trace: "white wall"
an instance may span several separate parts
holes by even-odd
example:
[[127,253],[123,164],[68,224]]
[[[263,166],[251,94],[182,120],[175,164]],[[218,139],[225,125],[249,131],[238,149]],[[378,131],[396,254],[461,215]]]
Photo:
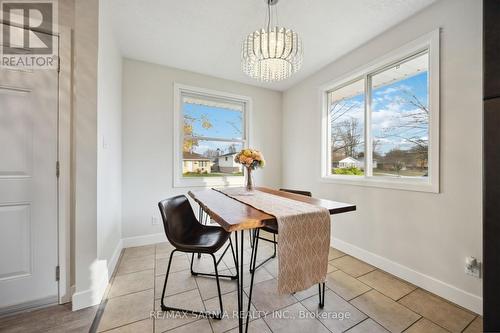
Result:
[[151,222],[152,216],[160,217],[157,204],[160,200],[181,193],[187,193],[188,188],[173,188],[173,143],[173,82],[248,96],[253,99],[253,109],[251,114],[250,137],[250,145],[261,150],[266,158],[266,167],[254,173],[256,183],[278,188],[281,182],[281,129],[282,125],[281,108],[281,93],[243,84],[167,67],[138,61],[125,59],[123,69],[123,126],[122,130],[123,160],[123,207],[122,211],[123,219],[122,231],[125,238],[158,233],[162,233],[164,228],[160,225],[153,226]]
[[121,190],[122,175],[121,140],[121,131],[122,121],[121,117],[122,89],[122,57],[115,40],[111,24],[110,1],[99,1],[99,39],[98,62],[98,100],[97,133],[98,137],[97,158],[97,217],[98,253],[99,259],[107,261],[109,278],[110,277],[120,251],[121,233]]
[[[121,56],[116,46],[108,22],[109,12],[106,2],[95,0],[76,0],[72,2],[66,2],[61,8],[65,24],[73,27],[73,64],[74,68],[73,75],[72,164],[72,245],[71,260],[74,271],[72,279],[75,292],[72,297],[72,305],[74,310],[100,303],[121,247],[121,60]],[[103,137],[108,147],[103,148]]]
[[[310,190],[317,196],[357,204],[357,212],[334,216],[333,233],[335,245],[477,312],[481,312],[481,280],[464,274],[464,258],[469,255],[482,258],[481,228],[482,220],[481,148],[482,108],[482,9],[480,0],[441,0],[318,72],[285,92],[283,100],[283,124],[282,157],[283,183],[284,187]],[[340,77],[408,42],[439,27],[442,28],[441,47],[441,193],[437,194],[322,183],[320,179],[320,118],[319,87],[325,83]]]
[[100,299],[99,290],[106,286],[100,273],[101,269],[97,257],[97,103],[97,61],[98,39],[98,10],[99,5],[97,0],[75,0],[74,15],[74,34],[73,115],[72,151],[74,162],[73,168],[74,214],[74,242],[75,292],[73,296],[73,310],[98,303]]

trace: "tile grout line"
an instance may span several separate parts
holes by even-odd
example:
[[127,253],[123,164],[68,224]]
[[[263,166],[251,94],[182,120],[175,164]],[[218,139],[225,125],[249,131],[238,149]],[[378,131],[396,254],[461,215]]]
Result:
[[[401,299],[419,290],[429,293],[433,296],[436,296],[448,303],[448,304],[456,307],[458,306],[442,298],[419,287],[418,287],[406,295],[402,297],[397,301],[395,302],[407,309],[417,314],[421,317],[442,328],[449,332],[449,330],[443,327],[439,324],[419,313],[399,302]],[[474,314],[475,316],[473,320],[461,331],[463,332],[474,320],[478,315]]]
[[[371,273],[375,271],[379,271],[383,272],[381,270],[375,267],[376,268],[372,270],[362,274],[359,276],[354,278],[358,279]],[[348,274],[347,272],[346,274]],[[360,282],[362,282],[361,280]]]
[[123,259],[123,258],[125,251],[126,250],[122,249],[119,259],[116,265],[110,280],[106,289],[105,293],[97,311],[93,321],[90,328],[89,327],[89,332],[95,333],[97,330],[105,310],[108,300],[108,296],[112,289],[114,280],[118,271],[118,269]]
[[[345,298],[340,295],[339,296],[348,302],[362,312],[362,311],[355,306],[351,301],[373,290],[377,291],[384,296],[387,297],[406,309],[420,316],[421,317],[414,322],[408,327],[405,330],[412,326],[418,321],[423,318],[444,329],[449,332],[449,331],[440,325],[429,318],[428,318],[400,303],[399,301],[403,298],[407,296],[420,289],[433,295],[438,296],[423,289],[419,287],[415,286],[415,288],[406,294],[402,296],[397,300],[392,299],[390,296],[386,295],[382,292],[375,288],[359,280],[358,278],[364,276],[377,270],[381,271],[383,273],[390,274],[380,269],[375,267],[375,269],[368,272],[358,277],[354,277],[340,268],[337,267],[339,270],[371,288],[371,289],[357,296],[350,300],[346,300]],[[453,306],[460,308],[455,304],[447,300],[443,299],[444,301]],[[385,328],[385,327],[369,316],[365,313],[367,316]],[[474,318],[464,329],[464,330],[474,321],[475,317]],[[408,283],[407,281],[399,279],[403,282]],[[330,274],[334,272],[328,273]],[[477,314],[475,314],[477,318]]]
[[[417,313],[413,311],[415,313],[420,317],[417,319],[404,329],[403,329],[402,333],[403,332],[407,330],[412,326],[422,319],[423,318],[424,318],[423,316],[418,313]],[[437,325],[440,327],[442,326]],[[446,329],[445,331],[447,331]]]
[[[272,312],[275,312],[280,311],[288,307],[293,306],[298,304],[305,308],[308,313],[313,314],[313,312],[307,308],[304,304],[293,295],[291,295],[296,301],[296,302],[277,309],[276,310],[272,310]],[[318,321],[328,332],[332,332],[322,321],[315,317],[314,317],[313,321],[314,320]],[[303,300],[318,296],[318,294],[314,294],[316,295],[311,295]],[[262,318],[263,320],[272,332],[274,332],[272,330],[264,319]],[[267,281],[263,281],[261,282],[265,282]],[[314,286],[311,287],[315,287],[315,284]],[[257,309],[255,306],[254,307]]]
[[[344,331],[348,331],[351,330],[356,327],[369,320],[372,320],[376,323],[380,325],[380,324],[375,321],[371,318],[372,317],[366,316],[368,317],[363,320],[359,322],[347,329]],[[381,326],[382,327],[385,329],[385,327]],[[362,313],[364,314],[363,311]]]
[[[197,290],[200,297],[200,299],[202,303],[204,311],[208,311],[207,310],[205,303],[201,294],[201,291],[199,287],[198,282],[196,277],[193,277],[194,280],[196,285],[196,290]],[[213,326],[211,321],[208,317],[207,320],[210,326],[212,333],[214,332]],[[194,254],[192,254],[192,259],[194,262]],[[222,298],[222,294],[221,292],[221,296]],[[216,269],[215,267],[214,270]],[[200,319],[202,319],[201,317]]]
[[193,321],[186,323],[184,323],[180,325],[166,330],[158,333],[162,333],[171,332],[174,330],[176,330],[182,327],[184,327],[191,324],[195,323],[203,319],[200,318]]
[[[153,268],[139,269],[139,270],[122,273],[119,273],[119,266],[117,263],[116,276],[121,276],[130,274],[154,269],[155,265],[155,262],[153,265]],[[139,259],[143,258],[150,257],[152,256],[154,261],[156,261],[156,256],[155,254],[151,254],[153,255],[149,255],[135,258],[122,258],[125,259]],[[122,263],[120,259],[120,264]]]
[[[354,276],[336,266],[339,270],[352,277],[382,294],[387,297],[392,298],[384,293],[360,280],[358,279],[364,276],[375,271],[379,271],[384,274],[386,274],[395,279],[402,282],[407,284],[410,286],[414,287],[414,289],[405,294],[396,300],[392,299],[399,304],[412,311],[415,312],[402,304],[398,302],[403,298],[418,290],[421,290],[431,295],[436,297],[452,306],[470,313],[477,317],[479,315],[467,309],[466,309],[459,305],[452,302],[433,293],[415,285],[409,282],[383,270],[375,266],[369,264],[352,256],[351,257],[363,263],[374,267],[374,269],[357,277]],[[341,257],[333,259],[328,262],[330,263],[334,260],[341,258]],[[350,255],[346,254],[343,256]],[[327,274],[334,273],[331,272]]]
[[111,331],[120,328],[128,326],[139,322],[145,320],[149,318],[143,318],[132,322],[121,325],[107,329],[107,330],[99,332],[100,333],[110,332]]
[[[395,302],[399,305],[408,310],[414,313],[420,317],[417,320],[413,322],[407,327],[401,332],[403,332],[407,331],[410,327],[417,323],[420,319],[425,319],[448,332],[451,332],[437,323],[436,323],[430,319],[411,309],[402,304],[397,301],[395,301],[386,295],[374,288],[371,289],[361,294],[352,299],[353,300],[373,290],[379,293]],[[350,304],[371,319],[383,327],[387,329],[384,325],[373,318],[371,317],[360,309],[354,304],[352,304],[350,300],[349,303]],[[411,293],[420,288],[416,287],[418,288],[407,294],[407,295],[411,294]]]
[[[194,288],[192,289],[186,290],[174,293],[175,294],[166,294],[165,297],[170,297],[179,295],[183,293],[189,292],[197,289],[198,288]],[[161,296],[157,298],[155,296],[155,300],[161,300]]]
[[[132,294],[133,294],[150,290],[153,290],[153,292],[155,288],[154,283],[155,285],[155,280],[153,276],[153,286],[149,288],[138,290],[133,291],[118,295],[115,296],[107,297],[108,300],[113,299],[115,299],[119,297],[126,296]],[[144,272],[146,271],[142,271],[140,272]],[[114,280],[113,281],[114,283]]]
[[418,289],[418,287],[414,287],[416,288],[412,290],[400,297],[396,300],[395,301],[400,304],[402,305],[402,304],[398,302],[403,299],[405,297],[409,295]]
[[408,327],[404,330],[403,329],[403,333],[407,331],[413,326],[417,324],[420,320],[424,319],[428,321],[442,329],[448,333],[451,333],[451,331],[434,322],[428,318],[425,317],[417,313],[421,317],[418,320],[413,323]]
[[[368,319],[370,319],[374,321],[374,322],[378,324],[385,329],[390,332],[390,330],[386,328],[383,324],[379,322],[374,318],[371,317],[371,316],[360,309],[354,304],[351,303],[351,301],[375,289],[370,286],[368,286],[372,289],[366,291],[359,295],[355,297],[350,300],[346,300],[345,298],[338,294],[333,290],[330,289],[333,293],[337,295],[344,300],[349,304],[359,311],[367,317],[364,321]],[[356,326],[355,324],[353,327]],[[417,319],[418,320],[421,318]]]
[[465,332],[465,329],[466,331],[468,327],[472,325],[472,324],[479,316],[480,315],[476,315],[468,325],[466,325],[466,327],[460,332]]
[[123,273],[116,276],[119,277],[128,275],[136,273],[138,273],[150,270],[154,270],[154,268],[149,268],[147,269],[143,269],[131,272]]
[[[353,304],[348,300],[345,299],[345,298],[338,294],[333,290],[327,287],[325,288],[333,293],[352,306],[361,313],[365,315],[367,317],[366,319],[347,329],[347,330],[352,329],[352,327],[356,326],[360,323],[368,319],[368,318],[373,320],[380,325],[385,328],[386,327],[379,323],[374,319]],[[373,288],[353,298],[354,299],[363,295],[374,289]],[[298,301],[302,304],[303,303],[301,302],[316,296],[318,295],[316,294],[302,300],[303,301]],[[325,298],[325,302],[326,304],[326,300]],[[326,294],[326,289],[325,292]]]

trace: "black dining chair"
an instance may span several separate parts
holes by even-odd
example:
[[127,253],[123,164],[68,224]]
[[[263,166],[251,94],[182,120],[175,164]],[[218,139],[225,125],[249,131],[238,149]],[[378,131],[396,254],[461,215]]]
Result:
[[[252,246],[252,250],[250,266],[250,271],[251,273],[266,263],[270,260],[276,257],[276,247],[277,245],[276,236],[278,233],[278,228],[277,224],[273,225],[265,226],[260,229],[272,234],[273,236],[273,240],[271,240],[261,236],[259,233],[253,232],[253,237],[256,237],[260,240],[266,241],[272,243],[274,248],[273,254],[269,257],[264,260],[257,265],[253,262],[254,256],[254,252],[256,249]],[[324,306],[325,282],[318,284],[319,290],[319,304],[321,308]],[[301,195],[309,197],[312,197],[312,193],[309,191],[298,190],[286,189],[280,189],[280,191]],[[252,245],[253,241],[251,239],[250,244]]]
[[[194,214],[189,201],[185,195],[181,195],[160,201],[158,205],[162,216],[165,233],[168,240],[174,248],[170,255],[161,298],[161,307],[163,311],[175,311],[200,315],[216,319],[221,319],[223,314],[223,307],[220,287],[219,278],[224,278],[237,279],[239,275],[222,275],[218,273],[218,265],[225,254],[228,248],[223,253],[220,258],[216,260],[215,254],[228,240],[236,266],[236,258],[230,236],[230,234],[220,227],[200,224]],[[188,253],[191,253],[191,274],[195,276],[204,276],[215,277],[217,287],[220,306],[220,313],[216,314],[211,312],[206,312],[189,310],[166,306],[164,301],[168,278],[173,255],[176,251]],[[193,271],[193,262],[195,253],[207,254],[211,256],[213,260],[215,270],[214,274]]]

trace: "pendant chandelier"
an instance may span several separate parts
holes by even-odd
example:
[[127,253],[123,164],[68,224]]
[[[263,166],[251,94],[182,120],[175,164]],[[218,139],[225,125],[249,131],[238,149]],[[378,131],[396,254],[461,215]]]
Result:
[[303,54],[302,43],[297,33],[292,30],[283,27],[275,26],[271,27],[271,7],[277,4],[278,0],[265,0],[268,6],[267,27],[258,30],[248,35],[243,42],[241,57],[241,63],[243,72],[249,76],[258,80],[267,82],[274,81],[280,81],[286,79],[299,70],[302,64]]

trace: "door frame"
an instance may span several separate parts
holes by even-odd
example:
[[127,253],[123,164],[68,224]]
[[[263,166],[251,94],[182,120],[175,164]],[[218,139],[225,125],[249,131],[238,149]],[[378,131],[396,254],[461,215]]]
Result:
[[59,167],[58,188],[58,254],[59,276],[58,294],[59,304],[67,303],[71,301],[73,291],[71,285],[71,231],[72,209],[71,199],[72,163],[72,141],[71,137],[73,116],[72,89],[72,57],[73,53],[72,42],[72,31],[69,27],[58,25],[59,56],[60,60],[58,78],[58,154]]

